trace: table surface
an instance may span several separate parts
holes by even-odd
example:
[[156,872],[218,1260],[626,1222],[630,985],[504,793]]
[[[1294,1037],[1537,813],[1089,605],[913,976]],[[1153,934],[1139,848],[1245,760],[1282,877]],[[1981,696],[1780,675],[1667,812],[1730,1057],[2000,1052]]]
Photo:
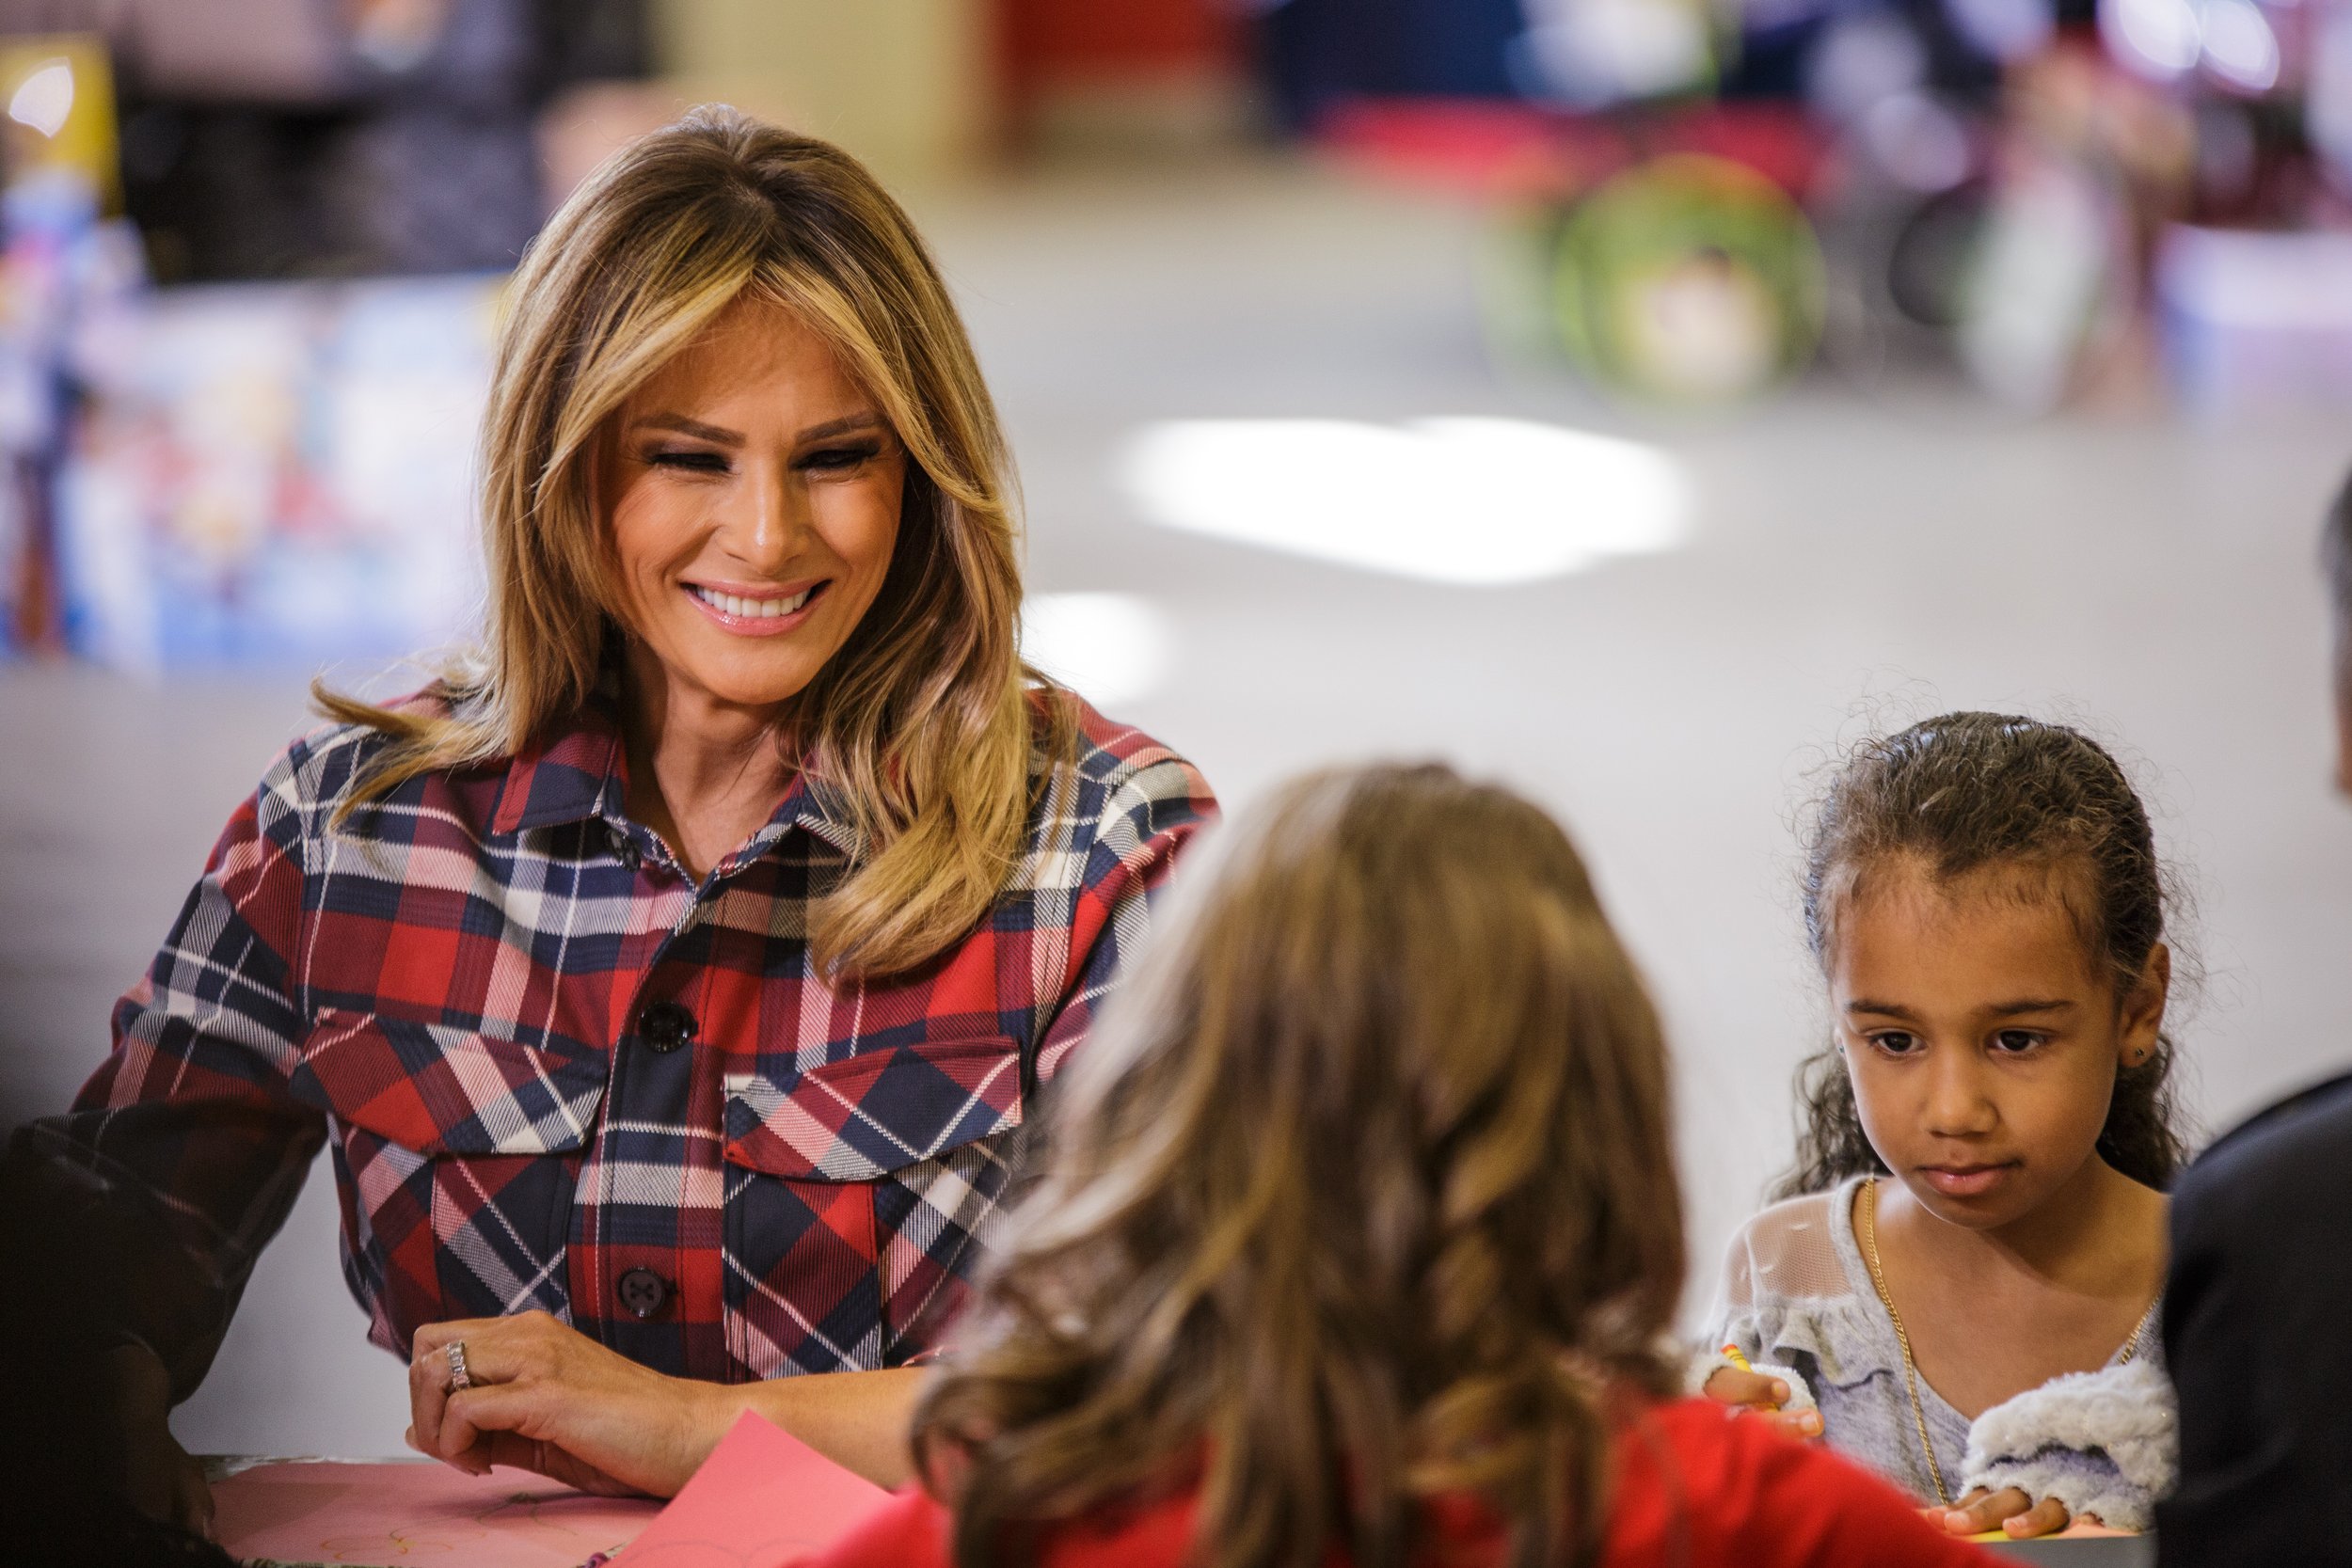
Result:
[[2155,1561],[2155,1538],[2151,1534],[2035,1541],[1986,1543],[1987,1549],[2000,1556],[2050,1568],[2152,1568]]

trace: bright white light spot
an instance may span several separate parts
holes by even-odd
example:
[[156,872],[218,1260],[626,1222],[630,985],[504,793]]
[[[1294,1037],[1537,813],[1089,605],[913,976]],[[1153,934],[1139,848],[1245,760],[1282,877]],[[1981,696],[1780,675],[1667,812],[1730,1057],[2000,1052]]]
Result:
[[2248,92],[2265,92],[2278,82],[2281,55],[2276,35],[2259,8],[2249,0],[2208,0],[2202,18],[2202,57],[2210,70],[2225,82]]
[[1705,11],[1681,0],[1527,0],[1526,10],[1532,24],[1525,38],[1531,54],[1551,86],[1569,102],[1596,104],[1678,90],[1707,76],[1710,46]]
[[2141,74],[2164,81],[2176,76],[2195,66],[2202,47],[2202,31],[2199,16],[2189,0],[2100,0],[2098,10],[2099,28],[2110,51],[2125,64]]
[[1891,14],[1865,11],[1832,22],[1806,69],[1806,95],[1817,111],[1835,124],[1846,124],[1883,98],[1919,88],[1928,79],[1929,62],[1917,31]]
[[1109,708],[1146,697],[1160,688],[1171,667],[1173,637],[1165,614],[1147,599],[1109,592],[1033,594],[1024,602],[1021,642],[1023,657],[1075,690],[1098,707]]
[[1642,443],[1526,421],[1447,417],[1398,427],[1323,420],[1175,421],[1146,427],[1128,441],[1119,457],[1118,481],[1149,519],[1161,525],[1374,571],[1453,584],[1499,585],[1541,579],[1581,570],[1608,556],[1661,551],[1679,543],[1687,530],[1692,486],[1675,460]]
[[1922,93],[1908,92],[1884,98],[1864,114],[1859,125],[1860,135],[1883,166],[1906,187],[1928,195],[1951,189],[1966,178],[1972,162],[1967,130],[1953,113]]
[[9,102],[8,111],[10,119],[34,129],[45,137],[54,137],[66,123],[74,100],[75,85],[72,66],[61,57],[42,62],[21,82]]

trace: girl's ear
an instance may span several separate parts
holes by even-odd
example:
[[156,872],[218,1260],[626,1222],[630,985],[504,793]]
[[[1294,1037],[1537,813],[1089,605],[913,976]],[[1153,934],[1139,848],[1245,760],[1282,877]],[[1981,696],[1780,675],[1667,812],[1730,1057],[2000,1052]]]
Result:
[[2170,959],[2168,946],[2160,941],[2153,945],[2142,970],[2122,1000],[2119,1037],[2121,1066],[2127,1069],[2139,1067],[2152,1058],[2159,1044],[2170,976]]

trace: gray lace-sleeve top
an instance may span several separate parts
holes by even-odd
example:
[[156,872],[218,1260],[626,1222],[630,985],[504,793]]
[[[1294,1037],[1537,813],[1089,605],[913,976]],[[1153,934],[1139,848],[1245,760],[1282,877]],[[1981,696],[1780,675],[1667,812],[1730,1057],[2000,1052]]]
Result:
[[[1851,1224],[1858,1177],[1831,1191],[1784,1201],[1758,1213],[1734,1237],[1706,1345],[1692,1367],[1695,1385],[1723,1363],[1718,1347],[1734,1343],[1756,1367],[1793,1378],[1820,1408],[1825,1442],[1930,1504],[1937,1500],[1936,1485],[1922,1449],[1893,1324],[1872,1284]],[[1972,1423],[1921,1378],[1917,1387],[1928,1437],[1953,1498],[1977,1486],[2022,1486],[2031,1497],[2058,1496],[2074,1514],[2092,1513],[2113,1528],[2148,1528],[2154,1500],[2169,1488],[2178,1465],[2172,1398],[2153,1310],[2102,1370],[2062,1377],[1983,1413]]]

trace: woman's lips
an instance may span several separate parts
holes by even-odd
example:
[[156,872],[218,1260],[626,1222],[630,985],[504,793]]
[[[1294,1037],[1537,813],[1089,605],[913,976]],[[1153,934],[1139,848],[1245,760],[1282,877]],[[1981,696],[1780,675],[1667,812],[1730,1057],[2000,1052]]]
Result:
[[[680,584],[685,595],[705,617],[731,635],[754,637],[774,636],[787,632],[805,623],[830,583],[821,581],[792,594],[771,591],[758,595],[717,594],[701,584]],[[800,601],[795,609],[781,614],[743,613],[712,601],[717,597],[748,606],[790,602],[796,595]]]
[[1918,1168],[1920,1177],[1942,1195],[1953,1197],[1975,1197],[1983,1196],[2000,1184],[2015,1168],[2013,1164],[1927,1166]]

